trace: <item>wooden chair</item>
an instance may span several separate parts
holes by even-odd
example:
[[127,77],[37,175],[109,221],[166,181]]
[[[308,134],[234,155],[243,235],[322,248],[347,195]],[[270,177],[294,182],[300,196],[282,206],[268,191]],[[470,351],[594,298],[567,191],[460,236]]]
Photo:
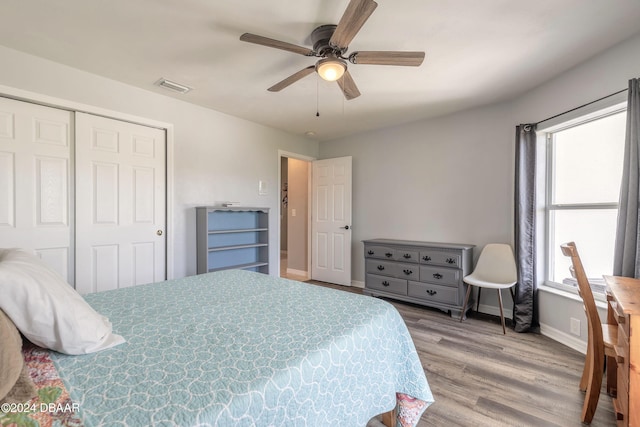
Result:
[[588,341],[585,362],[579,388],[586,393],[582,412],[581,421],[587,424],[591,423],[598,403],[605,364],[605,355],[607,359],[607,392],[614,395],[616,391],[616,376],[617,366],[615,350],[618,335],[617,326],[601,323],[591,288],[574,241],[561,245],[563,255],[571,258],[572,264],[571,273],[577,280],[579,293],[583,301],[588,325]]

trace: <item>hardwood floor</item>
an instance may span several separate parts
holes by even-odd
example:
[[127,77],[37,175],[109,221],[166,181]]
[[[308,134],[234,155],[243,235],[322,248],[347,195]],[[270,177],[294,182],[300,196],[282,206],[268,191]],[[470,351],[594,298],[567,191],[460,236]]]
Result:
[[[436,402],[426,410],[418,426],[471,426],[475,427],[524,426],[558,426],[562,427],[581,426],[580,417],[584,394],[577,389],[584,361],[584,355],[547,337],[532,333],[517,333],[510,329],[503,336],[499,318],[473,313],[462,323],[442,311],[411,304],[387,300],[397,308],[405,321],[412,336]],[[611,400],[603,384],[597,410],[591,427],[616,426]],[[361,289],[315,282],[308,282],[351,292],[362,293]]]

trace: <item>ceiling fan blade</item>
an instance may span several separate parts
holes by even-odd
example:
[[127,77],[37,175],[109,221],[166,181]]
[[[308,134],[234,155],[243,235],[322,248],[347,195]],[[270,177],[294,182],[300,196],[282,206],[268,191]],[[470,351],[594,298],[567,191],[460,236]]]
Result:
[[348,70],[346,70],[341,78],[337,80],[337,82],[343,92],[346,99],[349,100],[353,99],[361,95],[353,79]]
[[424,60],[425,54],[424,52],[411,52],[389,51],[363,51],[352,53],[349,57],[350,62],[357,64],[387,65],[402,66],[420,66]]
[[296,45],[281,41],[257,35],[249,33],[245,33],[240,36],[240,40],[243,41],[283,50],[299,54],[306,56],[313,56],[314,52],[310,49]]
[[346,49],[352,40],[370,16],[376,8],[378,4],[373,0],[351,0],[339,22],[331,38],[329,43],[334,46],[341,48]]
[[285,88],[301,79],[306,76],[314,72],[315,70],[315,65],[312,65],[301,70],[288,77],[276,84],[269,88],[268,87],[268,91],[277,92]]

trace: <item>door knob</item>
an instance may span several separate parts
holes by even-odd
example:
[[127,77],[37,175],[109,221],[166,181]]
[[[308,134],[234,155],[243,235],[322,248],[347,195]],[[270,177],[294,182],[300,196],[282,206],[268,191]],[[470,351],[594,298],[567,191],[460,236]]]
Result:
[[162,236],[163,232],[162,230],[157,230],[156,233],[158,236]]
[[348,230],[350,229],[350,227],[351,226],[347,225],[343,227],[339,227],[346,230]]

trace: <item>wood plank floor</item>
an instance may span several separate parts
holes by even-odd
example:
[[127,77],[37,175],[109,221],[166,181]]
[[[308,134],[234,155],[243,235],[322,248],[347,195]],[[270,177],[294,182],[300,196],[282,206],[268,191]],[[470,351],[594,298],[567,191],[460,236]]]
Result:
[[[526,426],[558,426],[562,427],[581,426],[580,417],[584,394],[577,389],[584,361],[584,355],[545,336],[531,333],[519,334],[508,328],[506,336],[502,334],[499,318],[473,313],[462,323],[442,311],[411,304],[387,300],[396,307],[404,319],[412,336],[436,402],[426,410],[418,426],[471,426],[475,427]],[[616,426],[611,400],[603,385],[597,410],[591,427]],[[362,293],[361,289],[316,282],[308,282],[351,292]]]

